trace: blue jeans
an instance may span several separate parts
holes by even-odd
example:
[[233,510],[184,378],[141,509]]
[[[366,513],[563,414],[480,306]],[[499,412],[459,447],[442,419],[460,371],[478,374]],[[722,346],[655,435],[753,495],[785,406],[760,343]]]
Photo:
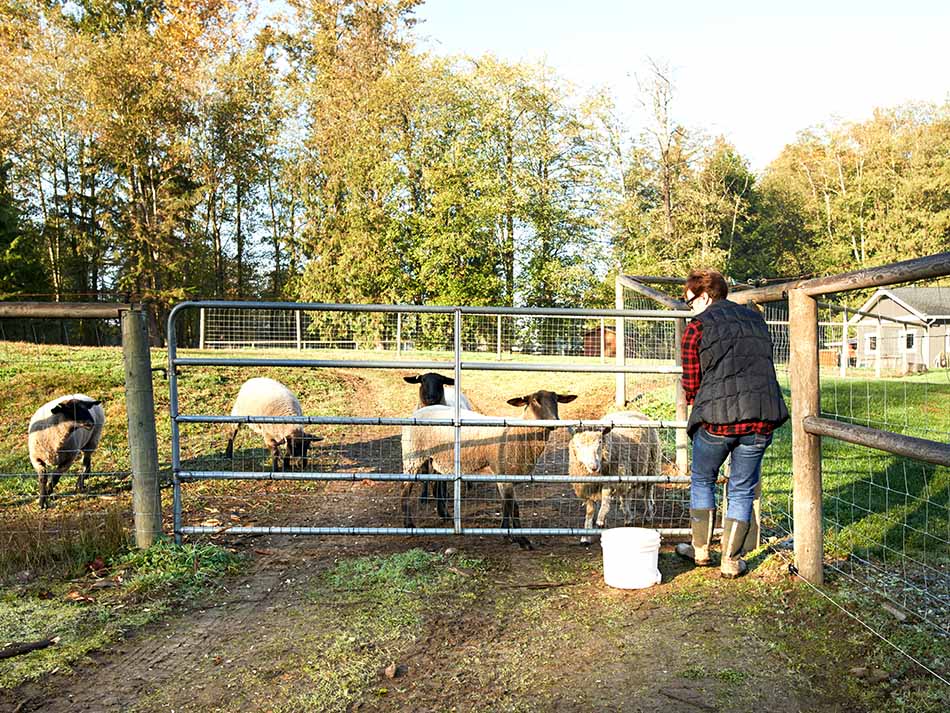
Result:
[[692,445],[691,484],[691,509],[710,509],[715,507],[715,487],[719,471],[728,455],[732,454],[730,474],[727,487],[728,503],[726,517],[743,522],[751,522],[755,488],[761,479],[761,464],[766,449],[772,441],[772,435],[749,434],[740,436],[720,436],[711,434],[700,426],[694,434]]

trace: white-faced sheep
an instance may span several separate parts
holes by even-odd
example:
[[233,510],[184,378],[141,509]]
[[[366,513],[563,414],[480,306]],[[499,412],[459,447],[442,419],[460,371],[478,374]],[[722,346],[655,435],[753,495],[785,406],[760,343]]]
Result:
[[[487,469],[497,475],[520,475],[530,473],[544,449],[552,429],[548,427],[528,426],[508,426],[503,428],[488,426],[464,426],[461,435],[461,473],[472,474]],[[402,430],[403,471],[410,475],[427,473],[454,474],[454,426],[405,426]],[[558,404],[576,400],[576,395],[563,395],[548,391],[538,391],[525,396],[509,399],[508,404],[525,408],[521,418],[533,420],[558,420]],[[498,483],[497,487],[503,499],[501,528],[520,528],[520,514],[512,483]],[[454,419],[454,407],[442,406],[428,406],[415,412],[413,416],[419,419]],[[402,505],[405,528],[414,527],[410,506],[413,481],[405,481],[402,488]],[[480,414],[469,411],[461,411],[461,418],[485,418]],[[522,535],[514,540],[524,548],[531,548],[530,542]]]
[[[247,380],[241,387],[231,411],[231,416],[265,416],[269,417],[302,416],[303,412],[299,400],[287,387],[274,379],[259,377]],[[279,461],[283,455],[283,471],[290,470],[292,457],[297,459],[302,470],[307,468],[309,443],[323,438],[307,433],[300,424],[286,423],[247,423],[249,428],[263,437],[265,444],[272,454],[272,470],[277,471]],[[232,459],[234,439],[242,423],[235,423],[230,433],[225,455],[227,459]],[[281,455],[281,445],[285,451]]]
[[454,388],[455,379],[433,372],[404,377],[405,382],[419,385],[418,403],[417,408],[433,405],[445,405],[452,406],[455,402],[457,393],[460,407],[466,410],[473,410],[472,406],[467,397]]
[[39,485],[39,506],[47,509],[49,498],[62,475],[83,453],[83,469],[78,477],[77,490],[83,493],[85,476],[91,472],[91,458],[100,441],[105,423],[105,414],[100,402],[82,394],[71,394],[54,399],[46,403],[37,410],[30,420],[28,442],[30,461],[38,475]]
[[[658,431],[651,427],[634,428],[625,426],[617,428],[608,427],[601,430],[577,432],[571,439],[569,449],[569,474],[585,476],[655,476],[660,474],[662,455]],[[585,529],[592,528],[595,504],[598,499],[601,503],[597,518],[597,526],[603,528],[610,510],[613,495],[619,496],[626,526],[635,520],[630,503],[635,499],[645,499],[645,520],[653,519],[655,504],[655,483],[574,483],[573,488],[577,496],[586,501]],[[650,420],[638,411],[607,413],[602,419],[616,423],[635,423]],[[580,538],[583,543],[591,542],[590,535]]]

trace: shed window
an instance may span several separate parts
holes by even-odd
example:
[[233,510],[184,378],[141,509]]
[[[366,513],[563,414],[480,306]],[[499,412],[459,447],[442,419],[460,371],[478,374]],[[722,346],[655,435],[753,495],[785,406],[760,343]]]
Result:
[[904,334],[904,347],[905,351],[916,351],[916,332],[910,331]]
[[877,352],[877,335],[868,335],[866,338],[867,352],[872,353]]

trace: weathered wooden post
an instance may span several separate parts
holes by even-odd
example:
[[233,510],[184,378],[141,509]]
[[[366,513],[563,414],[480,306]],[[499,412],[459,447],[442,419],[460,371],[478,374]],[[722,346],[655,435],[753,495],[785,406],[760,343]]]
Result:
[[882,321],[880,317],[877,318],[876,335],[876,349],[875,353],[876,357],[875,364],[875,378],[880,379],[882,375],[883,334]]
[[206,335],[206,312],[205,308],[199,308],[199,349],[205,349]]
[[792,396],[793,494],[794,542],[795,563],[801,576],[809,582],[817,585],[823,582],[822,478],[821,469],[821,438],[807,433],[804,427],[804,418],[820,415],[820,393],[818,347],[818,316],[817,301],[800,289],[793,289],[789,291],[790,383]]
[[604,364],[606,363],[606,353],[605,322],[605,318],[600,318],[600,349],[601,363]]
[[[623,367],[625,364],[625,349],[624,319],[621,315],[616,318],[616,346],[615,351],[616,357],[615,362],[618,367]],[[619,371],[616,375],[616,384],[615,403],[619,406],[624,407],[626,399],[625,373]],[[615,283],[615,301],[616,309],[620,310],[624,309],[624,287],[618,274]]]
[[297,350],[302,350],[303,346],[302,314],[301,310],[295,310],[295,325],[296,347]]
[[930,350],[931,330],[931,326],[928,324],[925,331],[924,340],[922,347],[922,358],[924,365],[924,370],[929,369],[931,365],[930,360]]
[[501,362],[502,356],[502,314],[497,315],[496,330],[497,354],[497,360]]
[[133,511],[136,545],[140,548],[146,548],[152,545],[162,533],[162,518],[152,379],[147,323],[144,311],[129,309],[121,312],[121,323],[129,444],[133,486]]
[[848,313],[846,308],[842,313],[842,337],[841,350],[839,360],[839,376],[845,379],[849,356],[848,323]]
[[401,349],[402,341],[402,313],[397,312],[396,317],[397,317],[396,334],[396,350],[397,356],[401,355],[402,347]]

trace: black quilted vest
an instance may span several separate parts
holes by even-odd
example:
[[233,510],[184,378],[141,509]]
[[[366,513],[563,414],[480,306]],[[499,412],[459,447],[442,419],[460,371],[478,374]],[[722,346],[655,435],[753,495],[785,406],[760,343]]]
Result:
[[790,418],[777,381],[773,361],[772,344],[767,325],[762,316],[754,310],[727,300],[720,300],[711,304],[695,318],[702,326],[699,354],[701,369],[701,380],[688,423],[688,433],[692,436],[701,423],[728,424],[751,420],[771,421],[779,425]]

